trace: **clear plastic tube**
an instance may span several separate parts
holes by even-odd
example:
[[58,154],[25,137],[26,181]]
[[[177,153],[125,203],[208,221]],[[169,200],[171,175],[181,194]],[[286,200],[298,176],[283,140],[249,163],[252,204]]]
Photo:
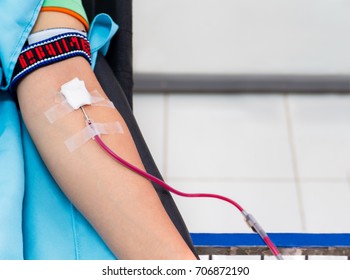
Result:
[[[270,250],[277,260],[283,260],[283,258],[279,251],[272,241],[263,229],[252,215],[247,213],[240,204],[229,198],[217,194],[203,193],[187,193],[177,190],[158,178],[135,166],[125,160],[111,150],[102,140],[99,133],[95,133],[94,139],[102,149],[114,159],[121,164],[139,175],[157,184],[170,192],[183,197],[196,198],[213,198],[228,202],[239,210],[245,218],[247,224],[253,231],[258,233],[261,238]],[[82,106],[81,108],[87,122],[91,129],[95,129],[93,124],[87,115]]]
[[[165,189],[177,195],[185,197],[196,198],[204,197],[209,198],[213,198],[225,201],[236,207],[243,215],[245,217],[248,224],[253,230],[253,231],[257,232],[264,242],[268,247],[274,256],[279,260],[283,260],[282,256],[274,244],[269,237],[262,228],[253,217],[244,210],[243,207],[233,200],[224,196],[219,195],[215,194],[203,193],[186,193],[175,189],[167,184],[163,181],[156,177],[142,170],[131,164],[113,152],[102,140],[97,134],[94,138],[101,148],[107,152],[110,156],[123,165],[141,176],[159,185]],[[249,221],[254,221],[250,224]]]

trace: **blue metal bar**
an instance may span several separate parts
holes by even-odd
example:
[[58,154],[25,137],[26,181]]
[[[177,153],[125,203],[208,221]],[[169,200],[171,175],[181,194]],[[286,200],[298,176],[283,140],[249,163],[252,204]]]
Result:
[[[279,247],[350,247],[350,233],[319,233],[321,234],[313,233],[269,233],[271,240]],[[252,233],[190,233],[195,246],[208,246],[227,247],[250,246],[265,246],[258,234]]]

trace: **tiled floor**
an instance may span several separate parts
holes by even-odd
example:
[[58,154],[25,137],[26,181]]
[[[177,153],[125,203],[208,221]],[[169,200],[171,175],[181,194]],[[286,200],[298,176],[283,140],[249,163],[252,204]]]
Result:
[[[187,192],[212,192],[226,195],[237,201],[256,217],[268,232],[327,232],[334,233],[350,231],[350,95],[301,95],[263,94],[227,95],[213,94],[135,94],[134,101],[135,114],[148,145],[164,177],[171,185]],[[250,232],[238,212],[222,202],[204,199],[191,201],[184,198],[175,197],[179,208],[191,232]]]

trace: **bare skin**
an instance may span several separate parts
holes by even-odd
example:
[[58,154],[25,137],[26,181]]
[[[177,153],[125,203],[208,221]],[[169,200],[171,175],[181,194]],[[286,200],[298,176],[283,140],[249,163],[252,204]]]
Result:
[[[45,117],[44,112],[55,105],[54,93],[59,90],[61,85],[77,77],[85,82],[89,91],[98,90],[101,95],[107,98],[99,84],[90,66],[83,58],[75,57],[55,64],[38,69],[23,79],[19,85],[17,90],[20,107],[25,123],[34,142],[46,165],[62,190],[72,202],[84,215],[91,223],[115,255],[122,259],[196,259],[174,226],[164,209],[151,183],[123,167],[107,156],[95,142],[91,140],[73,152],[69,152],[64,141],[85,127],[85,120],[81,110],[74,111],[51,125]],[[101,137],[111,149],[128,161],[142,169],[144,168],[130,133],[122,117],[117,110],[108,108],[85,106],[86,112],[96,122],[106,122],[119,121],[124,129],[124,134],[104,135]],[[32,32],[54,27],[68,27],[83,30],[84,26],[77,20],[65,14],[52,12],[42,12]]]

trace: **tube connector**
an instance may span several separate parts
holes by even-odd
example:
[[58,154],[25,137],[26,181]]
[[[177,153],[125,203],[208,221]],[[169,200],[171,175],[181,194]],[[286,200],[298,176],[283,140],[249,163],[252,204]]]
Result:
[[263,238],[268,235],[266,233],[264,230],[257,221],[252,214],[247,213],[244,209],[242,212],[242,213],[245,218],[245,220],[247,224],[253,231],[257,233]]
[[247,224],[254,232],[258,233],[267,246],[269,247],[271,251],[275,256],[277,260],[283,260],[283,258],[282,256],[275,245],[273,243],[262,227],[260,225],[254,217],[254,216],[248,213],[244,210],[241,212],[245,218],[245,220]]

